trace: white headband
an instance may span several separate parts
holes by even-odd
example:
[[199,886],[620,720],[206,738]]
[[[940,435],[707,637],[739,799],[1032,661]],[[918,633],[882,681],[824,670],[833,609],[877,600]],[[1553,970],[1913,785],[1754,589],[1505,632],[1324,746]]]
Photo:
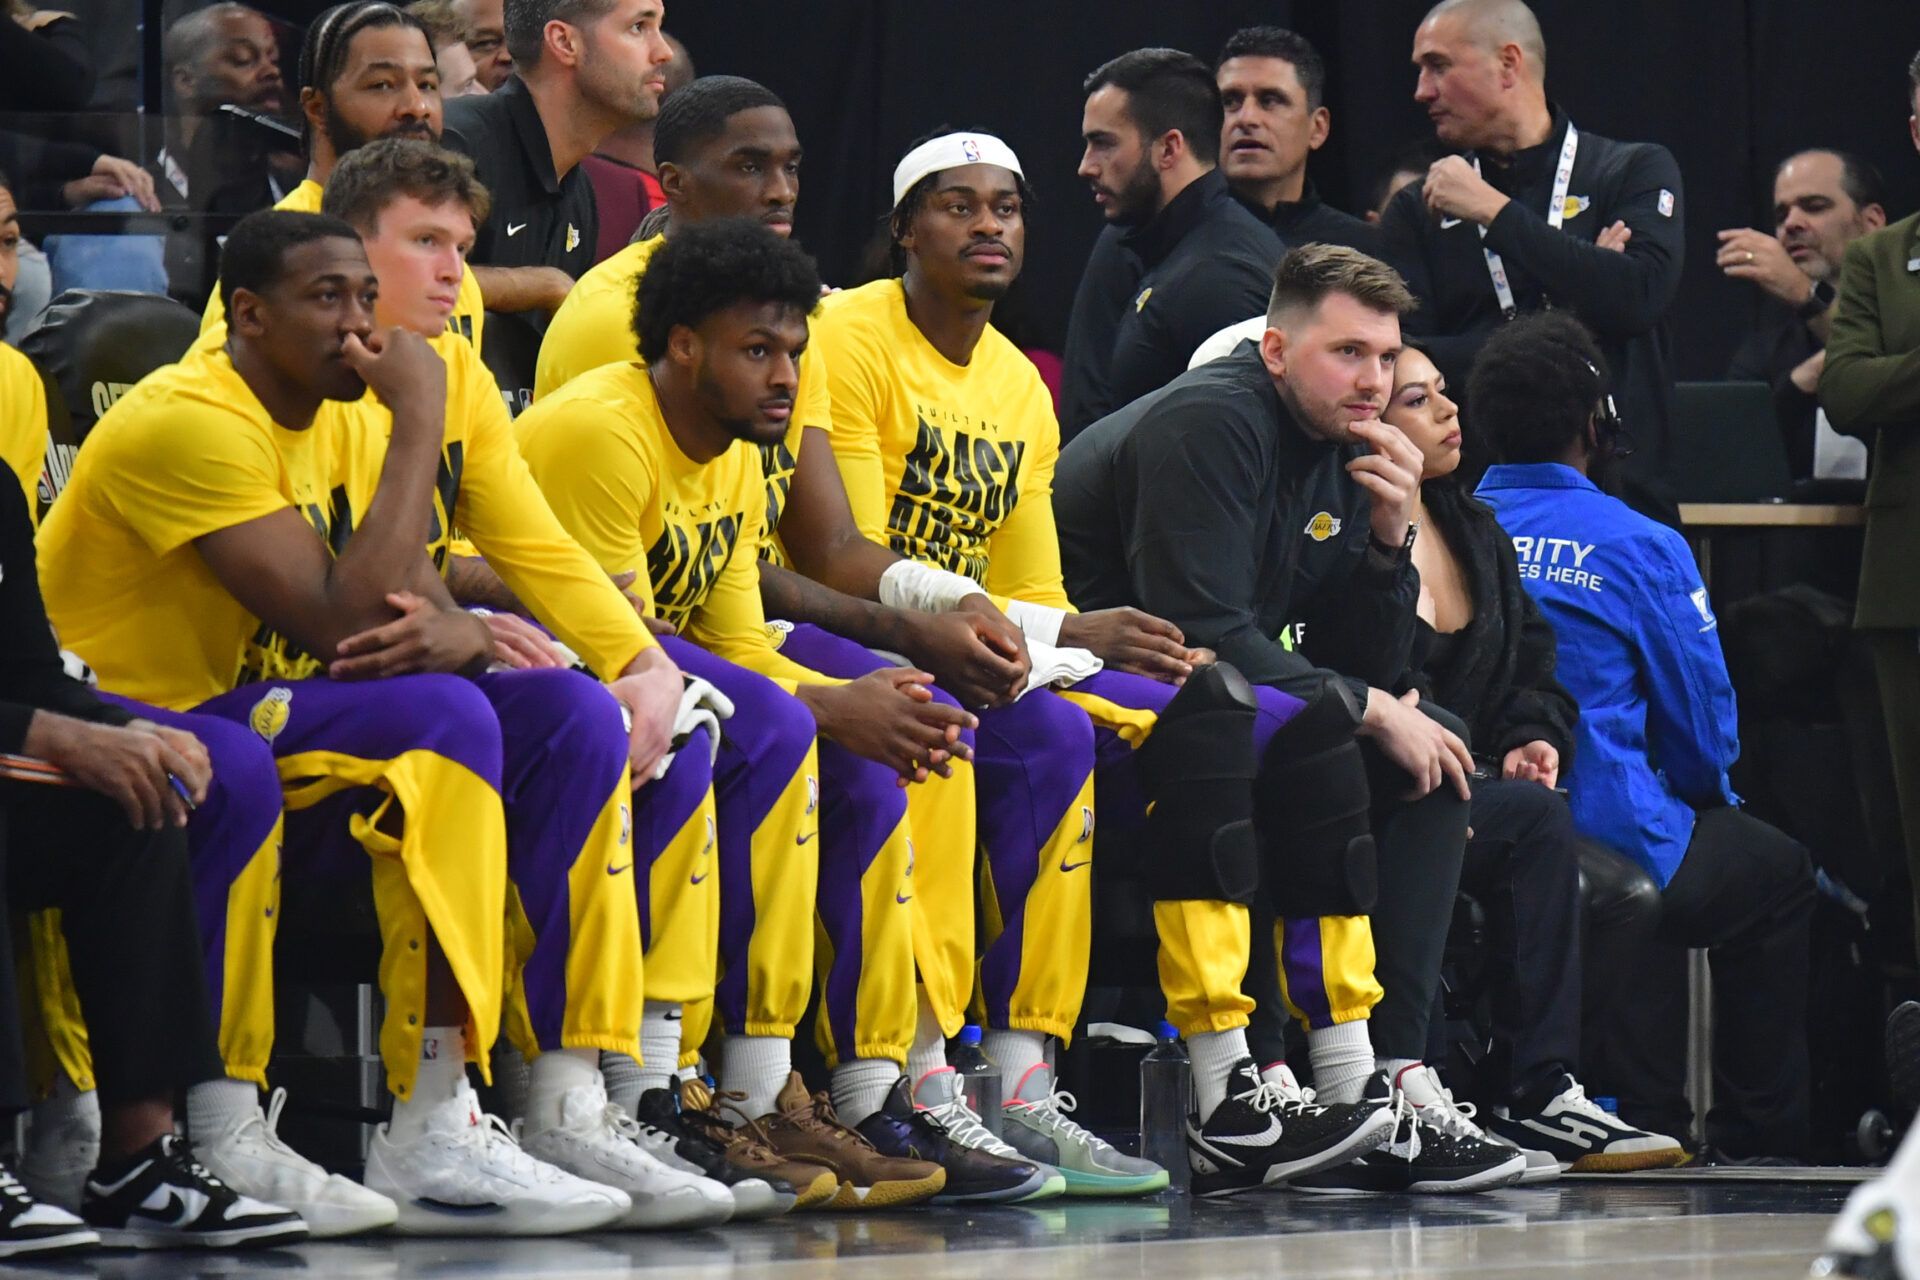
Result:
[[1009,146],[1000,139],[989,134],[953,133],[932,139],[914,148],[897,165],[893,178],[893,203],[896,208],[912,187],[930,174],[951,168],[974,164],[990,164],[1008,169],[1018,176],[1025,177],[1018,158]]

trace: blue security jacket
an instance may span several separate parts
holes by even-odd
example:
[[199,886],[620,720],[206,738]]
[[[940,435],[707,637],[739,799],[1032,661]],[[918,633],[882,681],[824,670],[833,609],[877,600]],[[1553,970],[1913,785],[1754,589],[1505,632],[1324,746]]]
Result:
[[1488,470],[1477,491],[1513,540],[1522,580],[1554,628],[1559,646],[1559,677],[1580,706],[1575,769],[1563,776],[1578,829],[1638,861],[1663,887],[1671,880],[1690,843],[1696,810],[1736,803],[1726,772],[1739,753],[1735,703],[1706,589],[1682,535],[1631,510],[1571,467],[1558,464],[1498,465]]

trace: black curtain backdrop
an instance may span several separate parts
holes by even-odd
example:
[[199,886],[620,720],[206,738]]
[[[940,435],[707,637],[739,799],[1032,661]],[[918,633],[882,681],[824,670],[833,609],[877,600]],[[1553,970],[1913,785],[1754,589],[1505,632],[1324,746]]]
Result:
[[[1099,215],[1076,176],[1082,78],[1107,58],[1146,44],[1181,47],[1210,62],[1233,29],[1258,22],[1292,26],[1313,41],[1329,62],[1332,136],[1310,169],[1326,199],[1357,210],[1396,151],[1431,134],[1412,96],[1411,41],[1428,5],[1414,0],[1139,0],[934,3],[930,0],[816,0],[800,5],[752,0],[672,0],[666,26],[689,45],[701,74],[732,73],[760,80],[787,100],[808,153],[796,229],[831,281],[851,281],[888,205],[891,168],[909,141],[942,123],[997,131],[1019,152],[1039,198],[1031,220],[1023,308],[1036,337],[1056,347]],[[1549,94],[1585,129],[1618,139],[1658,141],[1675,152],[1684,175],[1688,208],[1687,269],[1675,315],[1680,377],[1718,377],[1754,311],[1753,289],[1722,278],[1712,265],[1716,229],[1744,225],[1768,227],[1772,167],[1794,149],[1828,145],[1858,152],[1879,166],[1890,183],[1893,219],[1920,208],[1920,162],[1907,135],[1906,64],[1920,45],[1920,5],[1910,0],[1543,0],[1535,5],[1547,37]]]

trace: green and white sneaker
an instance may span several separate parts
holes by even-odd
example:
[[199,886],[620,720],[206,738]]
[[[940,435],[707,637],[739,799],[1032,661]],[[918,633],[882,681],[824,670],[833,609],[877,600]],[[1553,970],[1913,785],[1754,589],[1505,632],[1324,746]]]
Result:
[[1012,1098],[1003,1105],[1003,1140],[1027,1158],[1054,1167],[1064,1177],[1067,1196],[1141,1196],[1161,1191],[1169,1185],[1169,1172],[1151,1161],[1128,1156],[1067,1117],[1078,1105],[1071,1094],[1056,1089],[1049,1067],[1042,1063],[1030,1069],[1020,1081]]

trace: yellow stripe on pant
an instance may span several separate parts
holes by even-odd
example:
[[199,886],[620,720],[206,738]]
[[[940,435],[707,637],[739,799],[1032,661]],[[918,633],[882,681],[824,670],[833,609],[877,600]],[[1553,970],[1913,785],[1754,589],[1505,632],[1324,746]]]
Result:
[[934,776],[907,789],[907,806],[914,847],[912,922],[914,955],[920,981],[945,1036],[955,1037],[965,1023],[975,979],[976,927],[974,905],[974,883],[977,837],[977,798],[974,766],[969,760],[951,760],[952,777]]

